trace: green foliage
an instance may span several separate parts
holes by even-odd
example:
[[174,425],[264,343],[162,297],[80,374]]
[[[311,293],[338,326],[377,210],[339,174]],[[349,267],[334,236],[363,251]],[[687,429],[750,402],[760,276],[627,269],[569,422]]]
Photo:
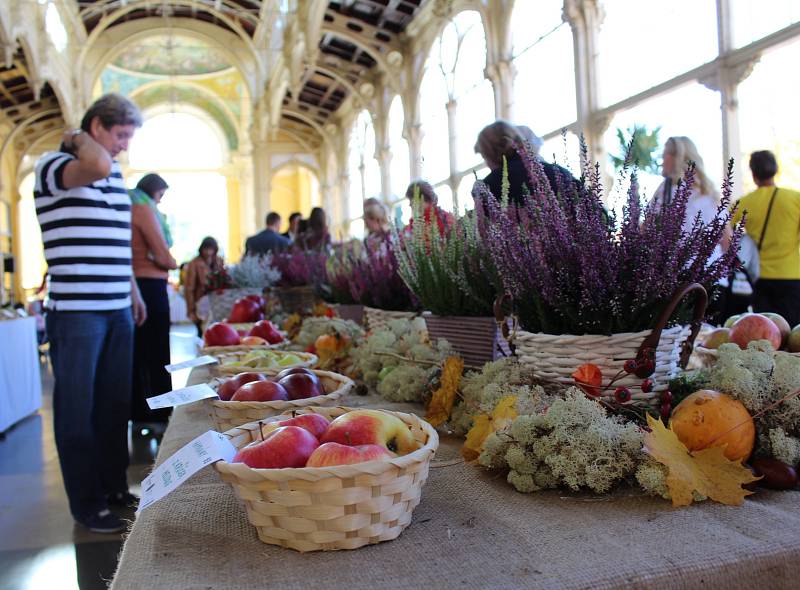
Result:
[[634,124],[626,133],[618,127],[617,132],[620,148],[620,156],[610,156],[616,171],[625,165],[628,146],[631,146],[629,157],[629,162],[635,164],[640,170],[654,174],[659,173],[659,166],[655,154],[659,144],[658,135],[661,128],[657,127],[650,132],[645,125]]

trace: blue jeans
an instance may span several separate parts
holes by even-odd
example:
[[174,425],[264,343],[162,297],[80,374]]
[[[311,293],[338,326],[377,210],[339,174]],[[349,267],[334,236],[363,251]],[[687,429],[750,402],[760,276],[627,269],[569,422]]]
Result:
[[131,308],[121,310],[89,312],[49,311],[46,316],[46,325],[55,380],[53,400],[55,438],[64,482],[72,515],[80,520],[107,507],[106,494],[128,491],[126,471],[128,466],[127,425],[130,411],[133,347],[133,324]]

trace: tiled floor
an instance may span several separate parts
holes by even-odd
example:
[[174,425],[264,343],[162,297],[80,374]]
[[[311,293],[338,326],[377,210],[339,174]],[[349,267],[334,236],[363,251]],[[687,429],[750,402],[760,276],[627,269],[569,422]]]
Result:
[[[7,432],[4,440],[0,440],[0,590],[24,590],[55,589],[61,590],[105,588],[113,575],[123,536],[94,534],[74,524],[69,512],[63,487],[53,435],[51,406],[52,376],[43,368],[44,406],[38,414],[25,419]],[[149,469],[157,450],[158,439],[151,432],[148,436],[130,438],[131,462],[129,477],[132,491],[138,495],[140,482]],[[196,357],[195,332],[193,326],[174,326],[171,333],[172,363]],[[188,370],[173,375],[173,387],[184,387]],[[130,510],[124,517],[134,519],[134,513]]]

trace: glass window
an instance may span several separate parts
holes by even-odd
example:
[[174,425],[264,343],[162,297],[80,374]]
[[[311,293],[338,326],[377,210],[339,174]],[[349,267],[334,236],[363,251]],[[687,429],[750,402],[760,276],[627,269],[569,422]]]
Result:
[[389,115],[389,138],[390,148],[392,153],[390,175],[391,187],[394,198],[402,197],[409,183],[410,169],[409,146],[403,135],[404,127],[404,116],[402,100],[398,95],[391,104]]
[[735,47],[741,47],[797,22],[800,18],[800,4],[795,0],[729,0],[731,9],[733,43]]
[[545,141],[540,149],[539,155],[545,161],[557,164],[569,170],[575,177],[581,177],[580,158],[580,141],[578,136],[570,131],[565,134],[558,134]]
[[43,276],[47,269],[44,253],[40,227],[37,219],[33,194],[34,183],[35,179],[34,174],[30,172],[21,182],[19,188],[20,199],[17,206],[18,224],[19,229],[21,262],[21,284],[24,289],[36,289],[41,285]]
[[420,88],[420,120],[423,134],[421,146],[422,168],[422,177],[428,179],[440,179],[449,176],[449,149],[447,111],[447,103],[449,99],[443,74],[438,65],[436,47],[427,62],[424,76]]
[[206,121],[192,114],[176,112],[159,114],[146,119],[141,129],[137,130],[130,143],[129,160],[131,168],[142,170],[171,168],[176,169],[197,169],[220,168],[223,163],[223,146],[219,136]]
[[[744,184],[741,190],[746,193],[755,188],[748,169],[749,153],[758,150],[772,150],[779,162],[778,184],[796,189],[800,185],[800,120],[797,116],[797,102],[791,91],[780,90],[800,87],[800,71],[796,66],[800,61],[800,41],[795,41],[763,55],[750,76],[741,83],[738,90],[741,147],[742,151],[737,163],[742,169]],[[778,91],[764,91],[768,88],[777,88]],[[736,194],[741,192],[735,187]]]
[[610,105],[702,64],[714,60],[718,53],[716,3],[712,1],[676,0],[665,2],[634,0],[616,0],[603,3],[605,17],[600,30],[598,64],[600,98],[603,105]]
[[[606,152],[612,155],[619,155],[624,152],[617,136],[617,129],[621,129],[627,134],[627,130],[636,125],[646,125],[649,131],[659,126],[659,145],[654,155],[660,161],[664,144],[670,136],[688,136],[695,144],[704,162],[705,171],[715,185],[719,188],[723,171],[721,118],[720,113],[720,95],[694,82],[643,102],[630,109],[616,113],[603,139]],[[659,173],[652,174],[641,172],[639,176],[640,194],[645,201],[649,200],[662,180]],[[617,209],[626,197],[627,184],[621,193],[618,186],[613,188],[609,197],[609,207]],[[608,161],[605,169],[607,174],[614,176],[614,169]]]
[[538,133],[543,134],[553,131],[572,122],[577,118],[576,107],[572,30],[562,19],[563,0],[548,0],[536,2],[516,0],[512,17],[513,62],[517,71],[514,86],[514,108],[515,118],[518,123],[528,125]]
[[375,136],[371,116],[365,108],[357,115],[351,134],[349,145],[348,169],[350,187],[349,194],[348,218],[360,217],[363,213],[363,202],[366,198],[378,195],[380,191],[380,171],[378,163],[374,156],[375,150]]

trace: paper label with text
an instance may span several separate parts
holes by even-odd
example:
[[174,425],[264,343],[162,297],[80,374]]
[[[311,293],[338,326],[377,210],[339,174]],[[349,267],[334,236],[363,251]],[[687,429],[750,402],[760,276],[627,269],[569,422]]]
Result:
[[223,435],[215,431],[206,431],[166,460],[141,482],[142,491],[137,514],[174,490],[202,468],[214,462],[221,460],[231,461],[236,452],[236,447]]
[[218,397],[217,393],[207,384],[198,384],[192,386],[176,390],[157,396],[147,398],[147,402],[150,409],[159,409],[178,406],[209,398],[213,398]]
[[205,355],[175,364],[166,365],[165,368],[167,372],[172,373],[183,369],[217,363],[218,361],[214,356]]

